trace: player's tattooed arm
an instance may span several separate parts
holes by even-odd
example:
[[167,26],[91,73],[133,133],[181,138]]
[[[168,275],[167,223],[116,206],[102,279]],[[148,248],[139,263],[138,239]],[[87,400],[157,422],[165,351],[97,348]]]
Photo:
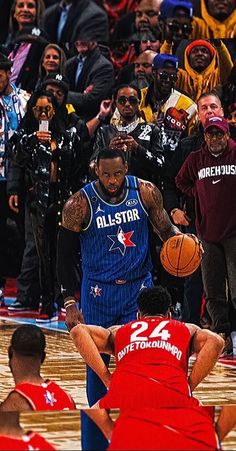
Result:
[[87,225],[89,218],[89,210],[88,203],[82,191],[79,191],[73,195],[68,199],[63,208],[62,217],[62,226],[65,228],[75,232],[80,232]]
[[172,236],[179,234],[181,234],[180,230],[175,226],[172,223],[166,211],[163,207],[163,200],[162,195],[158,188],[152,183],[147,181],[139,180],[139,183],[141,198],[147,211],[149,215],[149,219],[153,226],[155,231],[160,237],[164,241],[165,241]]

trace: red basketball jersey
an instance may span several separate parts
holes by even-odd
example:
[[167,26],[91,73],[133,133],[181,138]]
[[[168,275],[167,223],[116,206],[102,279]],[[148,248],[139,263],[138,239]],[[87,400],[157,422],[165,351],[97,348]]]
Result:
[[40,385],[29,383],[21,383],[16,385],[14,391],[26,398],[33,410],[75,410],[75,404],[73,400],[70,395],[65,392],[59,385],[54,382],[48,380]]
[[178,405],[182,403],[181,405],[189,405],[189,400],[191,395],[187,379],[188,359],[191,336],[189,330],[184,323],[166,318],[156,317],[151,317],[133,321],[121,327],[117,332],[115,342],[116,369],[112,376],[108,393],[100,402],[100,407],[112,407],[116,408],[139,407],[157,407]]
[[27,450],[52,451],[57,449],[53,446],[40,435],[36,433],[30,432],[28,432],[20,438],[16,438],[9,436],[4,435],[0,435],[0,449],[8,451],[13,450]]

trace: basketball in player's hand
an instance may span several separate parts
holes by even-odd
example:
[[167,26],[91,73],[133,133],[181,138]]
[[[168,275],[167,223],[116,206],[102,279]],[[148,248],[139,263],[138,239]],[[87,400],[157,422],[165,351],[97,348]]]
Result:
[[161,249],[160,258],[162,264],[166,271],[175,276],[181,277],[185,277],[190,275],[194,273],[199,266],[201,262],[203,254],[202,247],[200,243],[197,238],[186,234],[176,235],[168,239],[163,245]]

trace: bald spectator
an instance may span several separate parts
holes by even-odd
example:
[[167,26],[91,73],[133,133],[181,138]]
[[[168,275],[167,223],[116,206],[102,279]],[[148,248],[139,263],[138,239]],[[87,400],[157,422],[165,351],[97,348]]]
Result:
[[139,88],[148,87],[152,81],[152,63],[154,58],[158,53],[152,50],[151,50],[147,50],[139,54],[134,63],[129,64],[121,70],[117,80],[117,84],[118,86],[125,83],[130,82],[135,85]]
[[133,13],[123,17],[117,24],[112,35],[112,41],[126,40],[133,41],[140,41],[144,34],[149,36],[148,40],[149,39],[157,39],[160,35],[160,31],[158,21],[158,17],[160,8],[161,0],[140,0],[138,4]]

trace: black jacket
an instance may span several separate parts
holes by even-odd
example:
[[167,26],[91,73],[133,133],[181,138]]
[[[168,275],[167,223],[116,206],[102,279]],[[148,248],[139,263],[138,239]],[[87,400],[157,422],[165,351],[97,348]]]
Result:
[[84,174],[84,165],[78,136],[74,133],[66,132],[57,141],[58,145],[57,149],[52,152],[49,144],[40,142],[34,134],[29,134],[23,129],[20,130],[14,134],[10,141],[8,151],[8,157],[10,162],[9,167],[7,183],[7,191],[8,195],[16,194],[21,195],[25,193],[30,210],[36,212],[43,218],[47,209],[50,204],[50,180],[51,164],[54,160],[57,165],[57,192],[56,201],[58,205],[58,221],[60,221],[62,209],[63,205],[70,195],[82,187],[81,180]]
[[[73,105],[77,113],[82,119],[87,120],[92,118],[98,113],[101,101],[106,98],[111,96],[112,89],[114,82],[114,71],[112,63],[102,55],[98,47],[97,47],[88,55],[84,63],[84,65],[77,84],[75,84],[75,78],[78,62],[77,56],[68,60],[66,67],[66,76],[68,77],[70,84],[70,90],[68,96],[67,101]],[[88,86],[92,86],[92,90],[85,94],[84,91]]]
[[[140,123],[129,135],[133,137],[138,144],[137,150],[127,152],[127,158],[129,174],[131,174],[143,179],[151,181],[157,185],[160,184],[159,178],[164,166],[164,160],[163,151],[160,140],[159,128],[151,123]],[[98,128],[93,149],[94,151],[91,160],[95,159],[101,149],[109,146],[111,140],[118,132],[117,128],[112,125],[106,125]]]
[[59,43],[57,40],[57,30],[61,12],[61,8],[59,3],[52,6],[46,9],[43,20],[43,27],[49,36],[51,42],[56,42],[67,52],[71,49],[79,31],[83,33],[83,35],[93,36],[93,39],[88,40],[95,40],[99,42],[108,42],[108,20],[107,15],[104,10],[99,7],[93,0],[78,0],[73,2],[69,12],[68,18],[64,28]]

